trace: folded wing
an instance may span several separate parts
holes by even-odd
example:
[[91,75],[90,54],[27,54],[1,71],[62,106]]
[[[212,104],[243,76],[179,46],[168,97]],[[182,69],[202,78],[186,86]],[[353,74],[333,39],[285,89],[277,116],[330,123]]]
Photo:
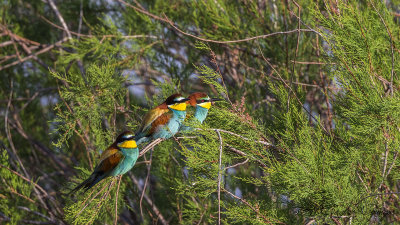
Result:
[[85,192],[107,176],[109,176],[112,171],[121,161],[123,157],[122,153],[116,147],[112,146],[106,150],[102,153],[101,157],[100,162],[96,167],[94,171],[90,176],[89,178],[84,181],[71,191],[70,194],[71,194],[83,188]]

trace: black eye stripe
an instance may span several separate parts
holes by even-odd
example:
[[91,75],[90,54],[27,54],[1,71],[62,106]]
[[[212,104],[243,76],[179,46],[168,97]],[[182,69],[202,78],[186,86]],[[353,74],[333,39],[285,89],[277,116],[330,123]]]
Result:
[[202,100],[198,100],[196,101],[197,103],[197,104],[206,102],[210,102],[210,100],[200,99]]

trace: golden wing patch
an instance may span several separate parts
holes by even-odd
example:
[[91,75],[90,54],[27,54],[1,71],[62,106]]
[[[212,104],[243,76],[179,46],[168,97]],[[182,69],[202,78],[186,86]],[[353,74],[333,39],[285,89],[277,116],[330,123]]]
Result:
[[145,116],[143,120],[142,125],[140,131],[142,132],[148,129],[155,120],[162,115],[168,112],[169,110],[170,109],[165,109],[155,108],[151,110],[150,110]]
[[160,116],[155,120],[154,121],[151,126],[150,129],[149,134],[151,134],[155,132],[158,126],[167,124],[170,119],[172,116],[172,114],[170,113],[166,113]]
[[116,147],[112,146],[111,146],[104,151],[102,153],[100,157],[100,163],[107,158],[116,153],[119,151]]

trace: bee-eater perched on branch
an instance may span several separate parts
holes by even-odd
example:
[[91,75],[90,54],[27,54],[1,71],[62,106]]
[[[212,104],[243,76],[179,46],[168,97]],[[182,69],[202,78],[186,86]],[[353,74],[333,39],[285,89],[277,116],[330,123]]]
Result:
[[182,97],[181,94],[174,94],[169,97],[161,104],[148,112],[143,119],[142,124],[135,137],[137,144],[150,141],[150,140],[160,138],[167,139],[171,137],[177,133],[180,127],[186,116],[186,103],[189,99]]
[[[211,106],[211,103],[217,101],[221,101],[222,99],[215,98],[211,98],[206,94],[202,92],[196,92],[188,96],[189,100],[187,103],[191,106],[195,108],[194,117],[196,119],[201,123],[206,119],[209,110]],[[183,131],[191,130],[194,128],[184,125],[182,125],[180,130]]]
[[100,161],[89,178],[84,181],[71,191],[70,194],[75,192],[82,188],[86,191],[92,187],[101,180],[109,176],[115,176],[122,175],[129,171],[133,166],[136,162],[139,155],[139,150],[135,141],[133,132],[129,131],[125,131],[119,135],[114,143],[109,147],[101,154]]

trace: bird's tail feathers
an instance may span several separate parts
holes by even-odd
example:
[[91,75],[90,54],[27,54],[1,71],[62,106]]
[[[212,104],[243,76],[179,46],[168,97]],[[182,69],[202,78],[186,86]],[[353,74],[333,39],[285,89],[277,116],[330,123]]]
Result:
[[75,193],[81,189],[83,188],[84,190],[83,194],[84,193],[91,188],[101,180],[105,177],[104,173],[94,172],[91,176],[76,187],[70,192],[69,193],[68,195],[71,195]]

